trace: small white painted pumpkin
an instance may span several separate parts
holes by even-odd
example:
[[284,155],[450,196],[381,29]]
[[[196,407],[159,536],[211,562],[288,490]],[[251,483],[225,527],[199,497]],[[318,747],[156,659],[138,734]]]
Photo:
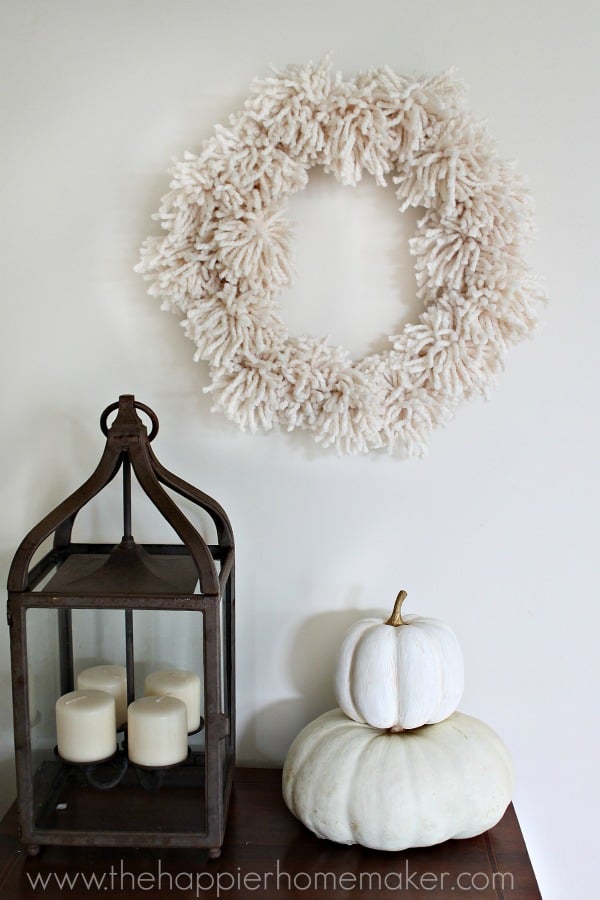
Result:
[[453,838],[467,838],[480,834],[499,822],[511,799],[514,779],[510,755],[496,733],[481,720],[456,712],[441,723],[399,733],[374,729],[349,719],[337,708],[324,714],[305,727],[292,743],[283,768],[283,797],[290,811],[319,837],[346,844],[356,843],[379,850],[398,851],[411,847],[428,846]]
[[363,619],[353,625],[344,639],[339,656],[336,674],[336,693],[339,706],[351,719],[378,728],[389,728],[400,731],[442,721],[456,710],[464,689],[464,667],[460,645],[452,630],[441,620],[416,616],[401,617],[401,607],[407,592],[402,591],[398,594],[392,615],[387,621],[374,618]]

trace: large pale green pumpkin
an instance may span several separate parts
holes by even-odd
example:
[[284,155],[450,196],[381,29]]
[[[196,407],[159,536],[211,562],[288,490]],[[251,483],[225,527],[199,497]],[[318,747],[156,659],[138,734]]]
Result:
[[442,722],[399,733],[379,730],[351,720],[338,708],[322,715],[304,728],[292,743],[283,769],[283,796],[290,811],[318,836],[342,843],[361,845],[382,850],[398,851],[409,847],[428,846],[453,838],[466,838],[480,834],[498,822],[510,803],[513,787],[513,766],[507,749],[494,731],[478,719],[456,712]]

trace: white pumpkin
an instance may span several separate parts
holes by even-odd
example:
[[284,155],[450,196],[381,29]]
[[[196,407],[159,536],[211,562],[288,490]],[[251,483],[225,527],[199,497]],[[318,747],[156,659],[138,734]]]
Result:
[[460,645],[452,630],[440,620],[415,616],[401,617],[401,607],[407,592],[400,591],[393,612],[388,620],[369,618],[358,621],[348,632],[341,646],[336,673],[336,693],[339,706],[351,719],[378,728],[389,728],[399,731],[442,721],[456,710],[464,690],[464,667]]
[[305,727],[292,743],[283,768],[283,796],[291,812],[319,837],[346,844],[356,843],[379,850],[398,851],[411,847],[428,846],[453,838],[466,838],[481,834],[500,820],[510,802],[513,788],[513,767],[508,751],[494,731],[478,719],[457,712],[441,723],[399,733],[377,730],[349,719],[337,708],[324,714]]

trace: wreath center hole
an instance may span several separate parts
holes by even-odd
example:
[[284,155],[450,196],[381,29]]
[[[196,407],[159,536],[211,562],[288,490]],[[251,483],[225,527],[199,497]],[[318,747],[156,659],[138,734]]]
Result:
[[407,322],[416,321],[423,307],[417,299],[414,260],[409,251],[409,239],[415,234],[417,221],[423,211],[419,209],[400,213],[392,184],[380,188],[371,176],[366,176],[354,187],[341,185],[335,178],[317,167],[310,170],[307,188],[290,197],[285,215],[293,222],[294,236],[292,240],[295,275],[292,284],[280,294],[281,313],[291,336],[307,334],[317,337],[328,335],[333,344],[342,345],[354,360],[391,348],[388,337],[401,331]]

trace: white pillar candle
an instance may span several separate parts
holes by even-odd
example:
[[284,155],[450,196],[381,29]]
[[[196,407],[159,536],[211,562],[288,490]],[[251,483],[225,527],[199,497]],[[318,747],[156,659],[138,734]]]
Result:
[[99,690],[108,692],[115,697],[116,709],[117,727],[123,726],[127,720],[127,675],[125,667],[116,665],[99,665],[84,670],[77,676],[77,689],[82,690]]
[[145,696],[162,696],[167,695],[175,697],[183,701],[187,709],[187,733],[195,731],[199,728],[201,717],[201,681],[199,675],[189,671],[172,669],[158,671],[147,676],[144,683]]
[[56,703],[57,750],[62,758],[71,762],[82,763],[98,761],[111,756],[116,750],[116,708],[114,696],[106,692],[95,690],[77,690],[61,696]]
[[183,761],[187,756],[188,751],[187,736],[187,718],[185,702],[171,696],[146,696],[131,703],[128,710],[128,722],[127,739],[129,759],[134,763],[149,767],[156,767],[172,765]]

